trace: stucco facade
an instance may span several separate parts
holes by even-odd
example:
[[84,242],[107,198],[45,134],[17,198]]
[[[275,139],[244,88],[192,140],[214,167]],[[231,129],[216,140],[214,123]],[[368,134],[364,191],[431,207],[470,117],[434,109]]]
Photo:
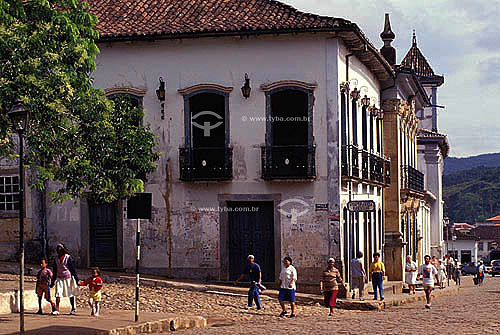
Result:
[[[142,220],[141,265],[144,271],[179,277],[231,280],[233,275],[231,228],[233,217],[230,210],[234,204],[271,204],[272,244],[265,247],[273,249],[274,280],[278,277],[282,257],[291,256],[303,283],[315,282],[328,257],[338,258],[340,269],[352,255],[344,254],[343,241],[350,241],[342,225],[344,218],[341,209],[350,200],[374,200],[378,212],[383,212],[382,186],[371,186],[361,182],[353,186],[350,197],[346,184],[341,183],[339,110],[341,85],[346,79],[346,55],[350,52],[341,39],[328,34],[285,35],[235,38],[234,37],[104,43],[100,44],[101,52],[98,57],[94,85],[112,94],[131,94],[139,98],[145,111],[144,122],[158,138],[158,149],[161,153],[157,171],[147,177],[145,192],[152,193],[152,220]],[[287,180],[263,180],[261,145],[266,143],[268,131],[269,90],[296,86],[310,93],[312,143],[315,147],[315,174],[314,178]],[[186,146],[186,96],[198,90],[221,91],[226,96],[228,117],[225,124],[232,153],[232,179],[224,181],[182,181],[181,174],[180,149]],[[83,200],[47,205],[48,240],[51,247],[61,242],[67,246],[77,263],[84,266],[92,265],[93,220],[89,202]],[[126,201],[113,204],[112,212],[115,224],[116,262],[113,267],[128,269],[135,267],[135,221],[126,219]],[[351,89],[356,88],[375,101],[379,100],[380,82],[368,67],[355,56],[349,58],[349,79],[353,79]],[[382,248],[382,226],[376,226],[369,239],[363,238],[365,224],[362,216],[357,230],[358,248],[374,251]],[[166,83],[166,97],[163,111],[155,94],[160,76]],[[240,91],[246,72],[252,89],[249,99],[244,98]],[[27,226],[33,216],[39,221],[39,214],[28,209]],[[365,131],[360,120],[357,127],[360,134]],[[360,101],[353,101],[360,106],[357,117],[362,118]],[[379,132],[371,136],[376,142]],[[248,253],[260,252],[249,248]]]

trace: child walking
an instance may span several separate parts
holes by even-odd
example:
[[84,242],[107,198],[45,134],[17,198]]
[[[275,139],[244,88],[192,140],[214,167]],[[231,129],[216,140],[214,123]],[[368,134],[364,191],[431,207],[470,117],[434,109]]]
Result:
[[89,286],[89,300],[88,302],[91,308],[91,316],[99,316],[100,310],[101,295],[101,291],[103,286],[103,282],[100,276],[100,271],[98,267],[94,267],[91,271],[92,276],[83,281],[78,284],[81,286]]
[[37,276],[36,289],[36,293],[38,297],[38,302],[39,308],[36,314],[43,314],[42,307],[42,299],[44,295],[46,300],[51,304],[52,308],[52,314],[56,315],[56,307],[54,302],[52,302],[50,294],[50,283],[52,279],[53,275],[52,271],[47,268],[47,259],[43,258],[40,264],[41,269],[38,271]]

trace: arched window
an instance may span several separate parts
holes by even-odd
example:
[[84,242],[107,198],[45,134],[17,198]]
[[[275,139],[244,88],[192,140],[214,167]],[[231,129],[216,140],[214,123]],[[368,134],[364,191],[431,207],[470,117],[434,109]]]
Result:
[[[370,142],[370,151],[373,152],[374,150],[374,117],[372,113],[370,111],[369,115],[370,127],[369,126]],[[377,132],[378,134],[378,131]]]
[[357,126],[358,128],[357,121],[357,102],[356,100],[352,100],[352,137],[353,145],[356,146],[358,145],[358,131]]
[[382,153],[381,150],[381,140],[382,142],[381,126],[382,120],[377,118],[376,121],[376,125],[377,143],[377,151],[380,155]]
[[185,144],[180,150],[181,180],[189,181],[200,180],[226,180],[232,178],[232,151],[230,147],[229,108],[229,94],[233,88],[212,84],[202,84],[179,90],[184,98]]
[[367,108],[366,106],[362,106],[362,145],[364,150],[368,150],[368,117]]
[[[105,95],[108,99],[113,100],[116,108],[119,108],[121,104],[125,104],[128,106],[126,107],[142,109],[143,107],[143,98],[146,94],[146,90],[144,89],[128,86],[117,86],[105,89]],[[142,113],[134,113],[131,117],[131,123],[137,126],[141,125],[143,121],[142,117]]]
[[[134,108],[143,109],[143,97],[128,93],[115,93],[113,94],[106,96],[115,103],[115,108],[119,108],[123,104],[130,108]],[[141,125],[143,121],[142,118],[142,114],[136,113],[131,117],[131,121],[133,125],[137,126]]]
[[316,85],[297,81],[283,81],[261,86],[266,95],[266,143],[262,150],[262,179],[311,179],[316,177],[315,162],[315,152],[313,132],[313,112],[314,96],[313,92]]
[[341,152],[342,172],[343,176],[348,174],[348,167],[347,148],[348,142],[347,125],[348,121],[347,112],[347,97],[346,90],[342,88],[340,96],[342,98],[340,99],[341,113]]

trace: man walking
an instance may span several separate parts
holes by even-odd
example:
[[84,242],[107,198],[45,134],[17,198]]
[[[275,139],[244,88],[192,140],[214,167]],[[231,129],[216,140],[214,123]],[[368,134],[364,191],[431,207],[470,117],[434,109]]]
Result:
[[236,286],[240,280],[247,274],[251,283],[248,294],[248,308],[251,308],[254,300],[258,311],[262,308],[262,307],[259,295],[259,288],[261,281],[262,275],[260,266],[254,262],[254,255],[248,255],[247,259],[248,263],[243,272],[239,277],[234,283]]
[[355,289],[357,288],[359,291],[359,299],[363,301],[364,291],[364,285],[367,278],[366,273],[363,267],[362,261],[363,253],[359,250],[356,255],[356,258],[352,259],[351,263],[353,286],[352,295],[352,299],[356,298],[355,297]]
[[431,301],[432,297],[431,294],[434,287],[435,279],[437,280],[438,271],[431,263],[431,258],[428,254],[424,258],[425,263],[420,266],[418,271],[419,275],[423,277],[423,285],[426,297],[426,303],[425,308],[430,309],[431,307]]

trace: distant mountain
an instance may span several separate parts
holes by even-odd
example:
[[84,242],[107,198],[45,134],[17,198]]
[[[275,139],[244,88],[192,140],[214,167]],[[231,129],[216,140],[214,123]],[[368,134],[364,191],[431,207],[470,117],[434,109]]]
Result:
[[486,167],[500,167],[500,153],[492,153],[490,154],[485,154],[463,158],[449,157],[445,158],[444,170],[443,174],[446,175],[457,172],[483,166]]
[[488,167],[483,166],[448,174],[443,176],[443,199],[445,202],[445,215],[449,217],[452,222],[462,222],[473,223],[477,221],[483,221],[486,219],[500,214],[500,167]]

